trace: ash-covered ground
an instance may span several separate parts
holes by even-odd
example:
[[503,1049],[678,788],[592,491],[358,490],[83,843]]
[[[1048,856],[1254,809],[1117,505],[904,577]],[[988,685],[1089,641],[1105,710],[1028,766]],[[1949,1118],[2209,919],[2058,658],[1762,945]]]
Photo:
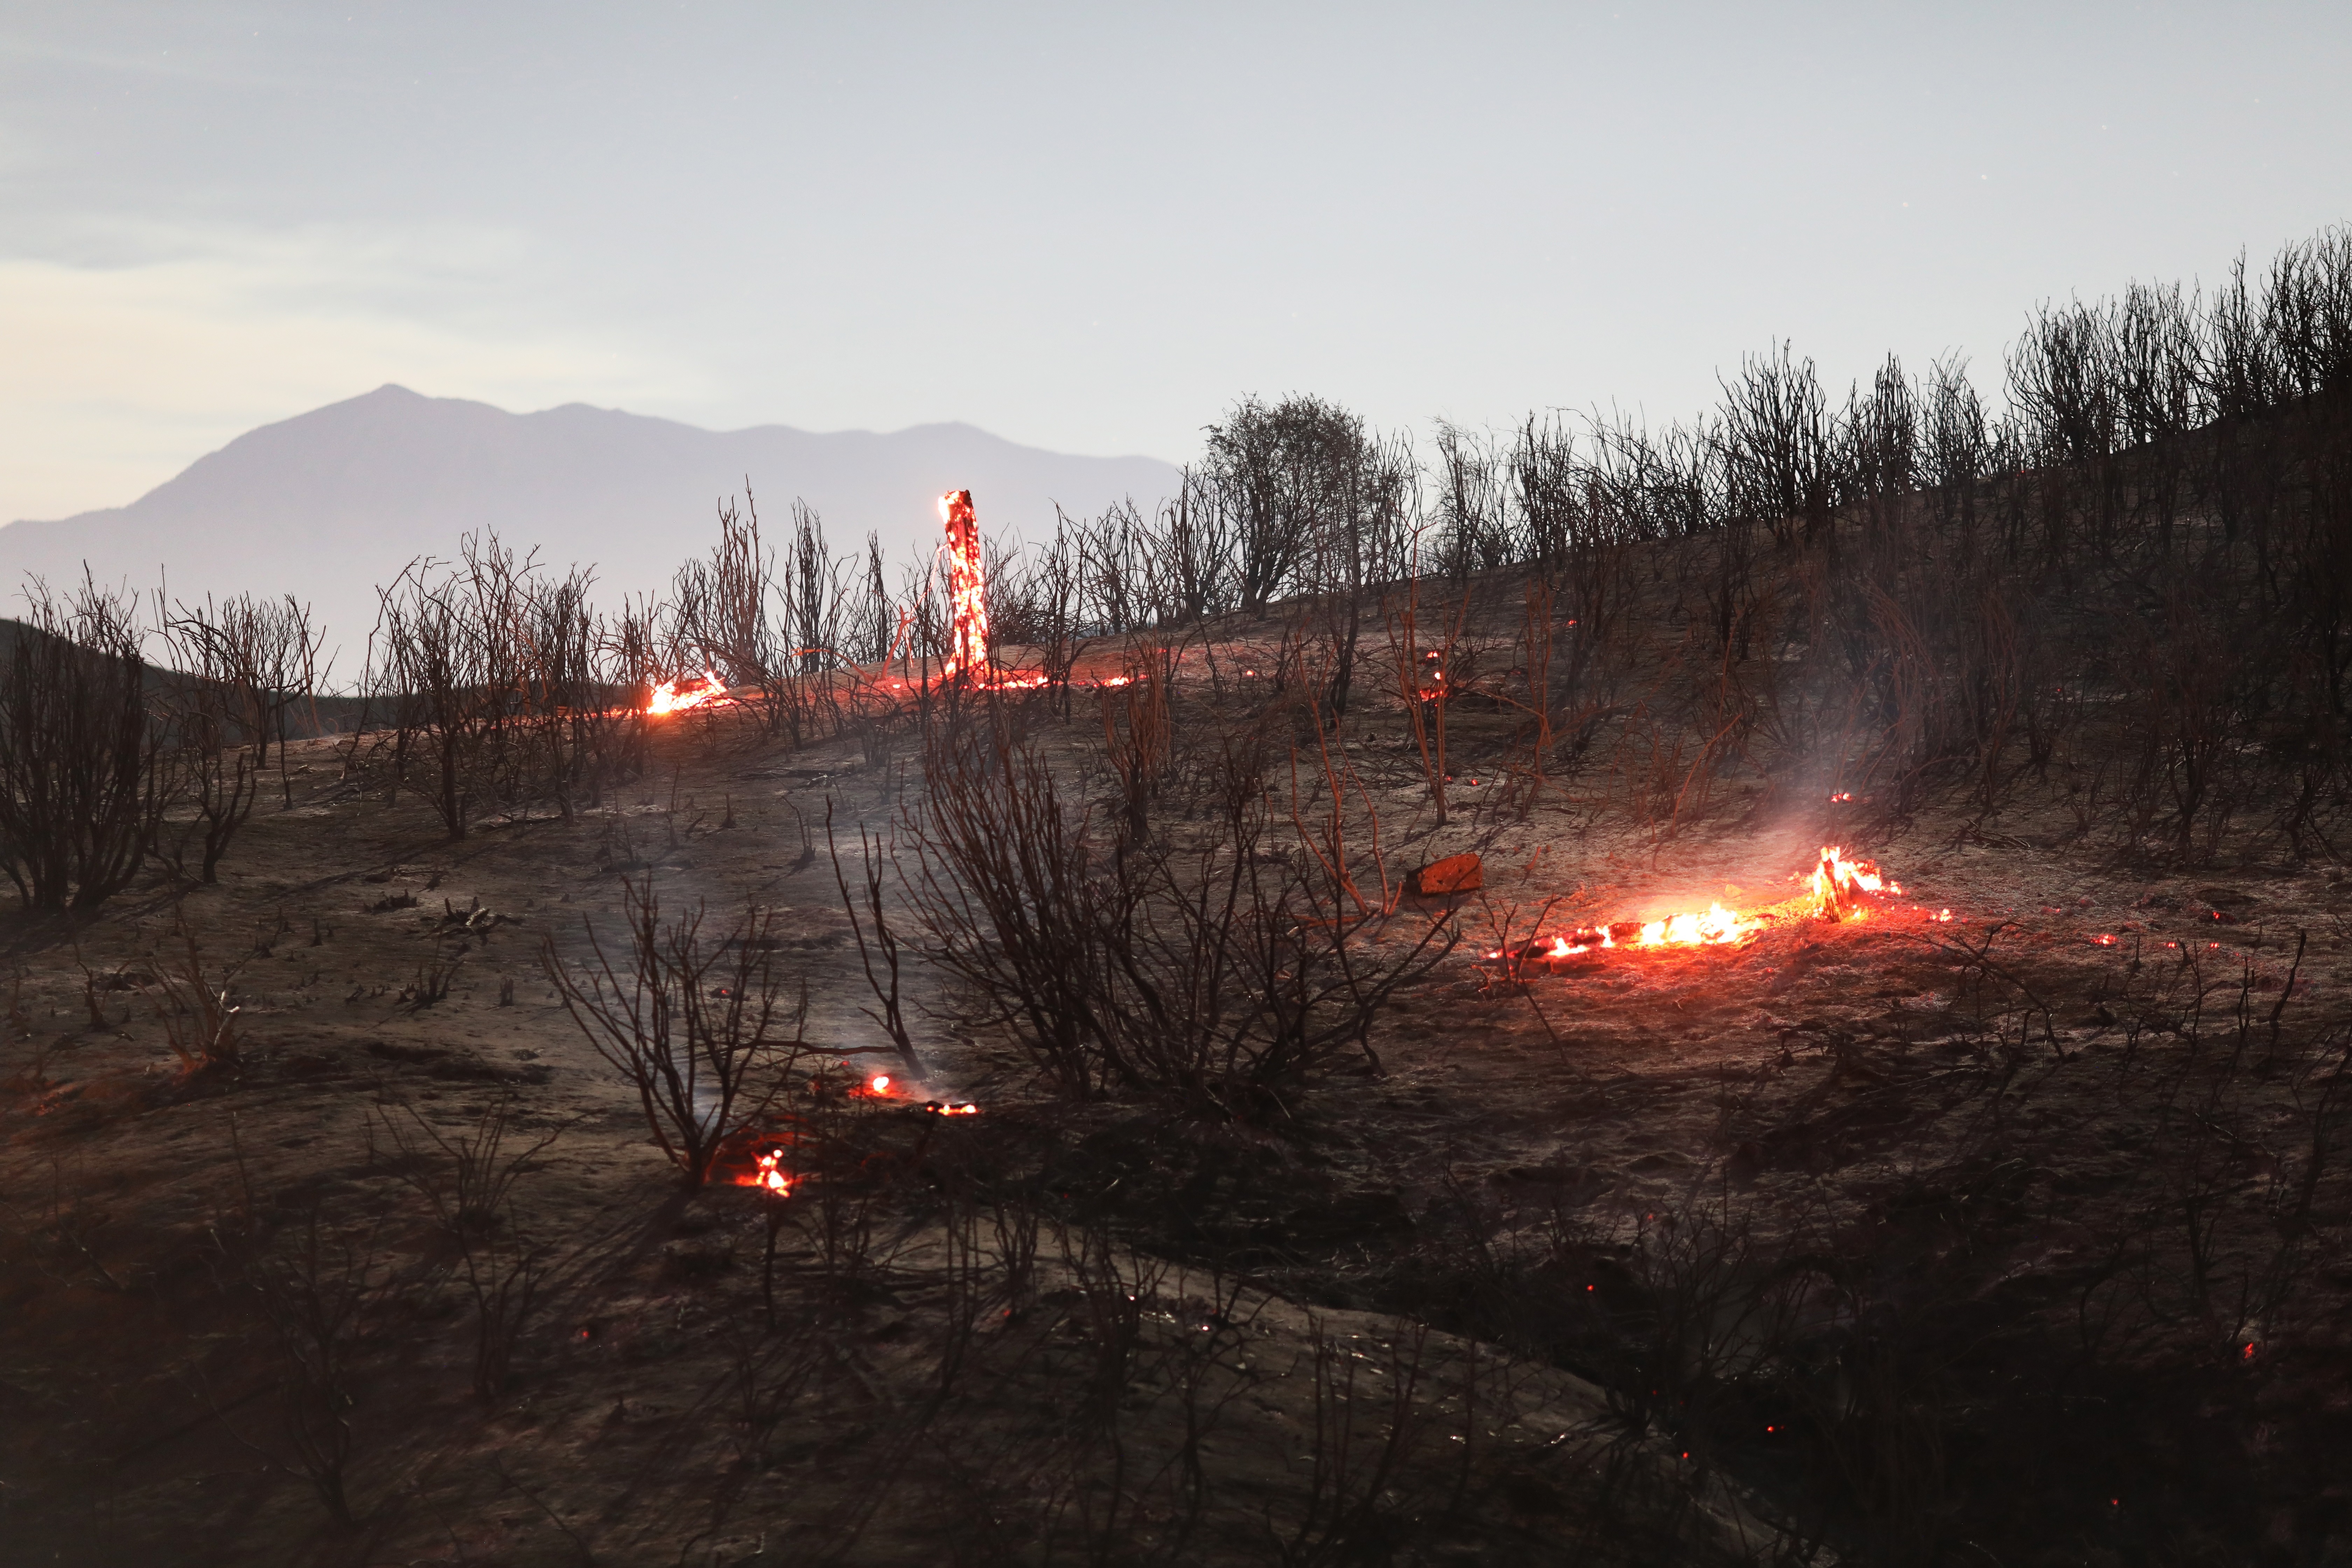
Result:
[[[212,886],[143,885],[90,921],[16,928],[1,1213],[0,1529],[24,1563],[1476,1562],[2340,1560],[2352,1401],[2347,1358],[2347,886],[2340,872],[2276,860],[2174,868],[2083,833],[2063,777],[2000,810],[1777,788],[1729,767],[1671,813],[1624,810],[1622,763],[1536,777],[1508,705],[1453,699],[1445,826],[1407,704],[1367,702],[1336,729],[1302,721],[1237,643],[1212,681],[1180,662],[1150,843],[1213,842],[1217,789],[1183,770],[1241,733],[1275,738],[1259,786],[1286,802],[1259,852],[1295,869],[1344,829],[1363,901],[1330,917],[1373,969],[1455,945],[1378,1000],[1363,1039],[1252,1094],[1130,1082],[1073,1093],[1038,1053],[1039,1026],[921,954],[941,941],[908,889],[930,788],[915,717],[791,748],[730,709],[667,721],[644,778],[572,816],[521,812],[453,843],[364,744],[307,742]],[[767,1121],[794,1185],[782,1199],[751,1187],[740,1142],[704,1189],[682,1189],[633,1087],[596,1052],[548,970],[626,951],[629,889],[724,933],[747,902],[776,911],[763,953],[807,1012]],[[1903,889],[1844,921],[1789,917],[1735,944],[1506,965],[1485,955],[1592,921],[1787,900],[1828,843],[1874,858]],[[1108,840],[1129,801],[1113,693],[979,698],[951,720],[1043,760],[1067,816]],[[885,835],[884,914],[898,939],[917,1079],[889,1053],[858,829]],[[191,986],[226,996],[235,1058],[191,1068],[174,1052],[209,1015]],[[1444,898],[1402,891],[1412,867],[1475,851],[1484,886]]]

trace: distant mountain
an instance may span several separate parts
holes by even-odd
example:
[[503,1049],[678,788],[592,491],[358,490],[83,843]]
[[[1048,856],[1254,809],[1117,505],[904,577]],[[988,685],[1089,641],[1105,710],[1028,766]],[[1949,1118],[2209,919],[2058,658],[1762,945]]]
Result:
[[781,542],[795,496],[819,510],[836,555],[861,548],[867,530],[877,531],[896,563],[929,552],[939,532],[936,497],[948,489],[971,489],[986,533],[1049,531],[1055,502],[1073,514],[1094,512],[1127,496],[1147,506],[1174,490],[1178,470],[1153,458],[1076,458],[1014,445],[964,424],[933,424],[891,433],[810,433],[773,425],[719,434],[666,420],[574,404],[526,416],[391,386],[247,433],[126,507],[0,527],[0,597],[32,571],[62,586],[89,563],[100,577],[150,591],[165,575],[175,598],[247,591],[310,599],[344,654],[337,676],[352,675],[375,615],[374,589],[418,554],[452,555],[460,534],[484,528],[555,564],[594,563],[606,595],[659,588],[680,560],[703,552],[716,536],[715,503],[751,484],[765,532]]

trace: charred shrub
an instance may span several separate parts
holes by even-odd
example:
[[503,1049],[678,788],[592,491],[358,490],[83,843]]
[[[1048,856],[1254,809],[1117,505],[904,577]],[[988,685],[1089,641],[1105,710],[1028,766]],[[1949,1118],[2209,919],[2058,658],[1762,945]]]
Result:
[[542,949],[542,965],[574,1021],[593,1047],[637,1093],[653,1141],[676,1165],[688,1189],[707,1183],[723,1147],[753,1127],[784,1090],[788,1073],[803,1049],[807,991],[791,986],[775,964],[774,910],[751,904],[725,938],[713,943],[703,932],[703,907],[665,922],[649,878],[625,892],[628,949],[617,961],[590,927],[591,963],[566,964],[550,939]]
[[0,861],[29,910],[48,913],[90,910],[129,885],[142,866],[163,801],[158,728],[149,718],[140,635],[129,603],[88,583],[63,604],[37,582],[26,621],[1,627],[5,645],[0,651]]
[[[1365,938],[1373,918],[1354,912],[1350,868],[1283,840],[1264,790],[1240,787],[1222,791],[1223,812],[1183,845],[1170,837],[1101,845],[1086,813],[1068,804],[1036,748],[981,726],[960,733],[936,732],[926,758],[930,796],[905,823],[914,859],[906,875],[931,960],[973,986],[992,1022],[1007,1025],[1064,1091],[1083,1096],[1127,1088],[1172,1092],[1230,1116],[1255,1117],[1291,1085],[1349,1058],[1369,1060],[1370,1020],[1388,994],[1444,957],[1456,937],[1442,918],[1383,944]],[[1228,745],[1228,767],[1256,777],[1258,765],[1240,741]]]

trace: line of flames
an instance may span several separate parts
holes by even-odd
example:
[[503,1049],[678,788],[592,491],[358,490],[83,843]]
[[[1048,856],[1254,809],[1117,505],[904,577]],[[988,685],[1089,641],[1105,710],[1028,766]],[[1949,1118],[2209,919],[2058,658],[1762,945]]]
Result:
[[[703,707],[734,705],[741,699],[711,674],[703,677],[661,682],[653,686],[643,711],[649,717],[659,718]],[[1136,677],[1124,675],[1056,682],[1041,672],[1009,673],[996,679],[970,683],[974,690],[995,691],[1038,689],[1063,683],[1080,689],[1115,689],[1133,684]],[[876,682],[876,687],[901,692],[920,682],[895,680]],[[954,679],[954,671],[947,670],[933,679],[934,685]]]
[[[1806,891],[1790,900],[1746,913],[1729,909],[1717,900],[1703,912],[1680,912],[1642,921],[1625,921],[1590,926],[1531,942],[1518,954],[1522,958],[1564,958],[1604,951],[1672,949],[1738,944],[1754,938],[1777,921],[1800,917],[1847,921],[1867,918],[1876,900],[1887,895],[1901,896],[1901,886],[1883,874],[1874,862],[1849,858],[1840,846],[1824,846],[1808,880]],[[1486,954],[1491,960],[1501,960],[1506,954],[1499,949]],[[1928,918],[1949,920],[1948,910]]]
[[649,716],[661,716],[722,702],[729,699],[729,689],[715,673],[706,670],[697,685],[692,678],[665,681],[653,687],[646,710]]

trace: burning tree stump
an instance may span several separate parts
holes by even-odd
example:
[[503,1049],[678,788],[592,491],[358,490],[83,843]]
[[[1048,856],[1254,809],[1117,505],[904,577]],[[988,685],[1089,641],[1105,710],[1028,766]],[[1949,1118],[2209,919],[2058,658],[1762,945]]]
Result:
[[940,508],[946,532],[950,581],[950,644],[946,674],[951,676],[968,670],[985,670],[989,656],[989,630],[982,547],[970,490],[954,490],[941,495]]

